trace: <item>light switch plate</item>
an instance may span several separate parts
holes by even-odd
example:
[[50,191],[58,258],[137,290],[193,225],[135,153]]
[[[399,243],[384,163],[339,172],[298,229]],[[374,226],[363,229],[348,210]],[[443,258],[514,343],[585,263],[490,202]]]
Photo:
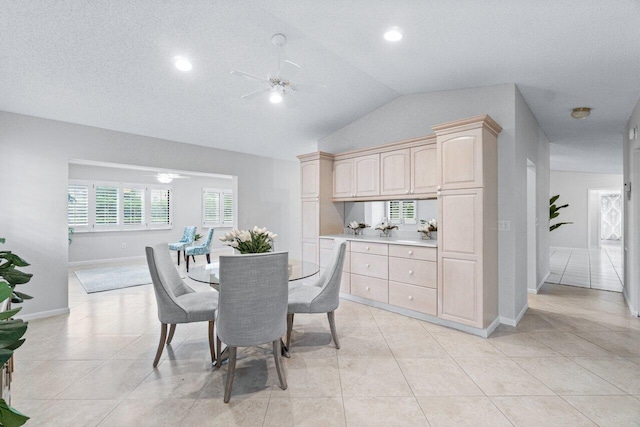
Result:
[[498,223],[498,230],[501,231],[510,231],[510,221],[508,220],[499,220]]

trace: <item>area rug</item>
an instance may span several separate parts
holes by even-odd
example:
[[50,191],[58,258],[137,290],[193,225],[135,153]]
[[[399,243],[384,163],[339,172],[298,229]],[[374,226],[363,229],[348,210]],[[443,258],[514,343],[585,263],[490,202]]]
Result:
[[147,265],[130,265],[128,266],[122,266],[77,270],[76,269],[75,274],[87,293],[92,293],[118,289],[148,284],[152,283],[150,273]]

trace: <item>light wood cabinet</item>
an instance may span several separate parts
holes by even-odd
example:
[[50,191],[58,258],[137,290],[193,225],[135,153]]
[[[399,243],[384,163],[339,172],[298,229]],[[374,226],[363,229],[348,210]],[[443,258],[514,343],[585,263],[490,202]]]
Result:
[[379,196],[380,192],[380,167],[379,163],[380,157],[379,153],[372,155],[357,157],[353,160],[355,181],[355,197]]
[[383,279],[374,278],[351,273],[351,294],[364,298],[384,303],[388,303],[388,294],[389,290],[388,281]]
[[411,186],[410,193],[415,195],[426,194],[436,194],[438,182],[437,165],[437,144],[430,144],[425,146],[415,147],[411,147],[410,152]]
[[380,154],[380,195],[401,195],[410,194],[411,188],[411,149],[402,149],[393,151],[385,152]]
[[393,282],[389,281],[389,304],[400,307],[434,316],[437,316],[437,290],[408,284]]
[[441,189],[438,193],[439,226],[438,231],[438,316],[444,319],[483,329],[487,328],[496,322],[498,317],[498,240],[497,223],[498,219],[497,204],[497,136],[501,129],[488,115],[432,127],[437,137],[439,166],[438,175]]
[[301,198],[315,198],[319,196],[319,160],[313,160],[301,164]]
[[355,197],[355,186],[354,163],[352,159],[335,161],[333,167],[333,198],[348,198]]

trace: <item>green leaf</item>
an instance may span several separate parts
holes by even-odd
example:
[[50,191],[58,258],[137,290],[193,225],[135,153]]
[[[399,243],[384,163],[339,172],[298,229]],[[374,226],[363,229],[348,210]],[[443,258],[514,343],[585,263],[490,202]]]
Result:
[[8,283],[4,282],[0,282],[0,302],[1,302],[5,300],[11,296],[12,292],[12,290]]
[[8,319],[12,317],[19,312],[22,308],[23,307],[19,307],[17,308],[5,311],[0,312],[0,320],[4,320]]
[[557,212],[552,212],[554,213],[550,214],[550,219],[553,219],[559,216],[560,214]]
[[4,399],[0,399],[0,422],[2,426],[7,427],[19,427],[25,424],[29,419],[29,417],[23,414],[16,409],[8,405]]
[[0,364],[3,365],[10,359],[13,353],[13,350],[3,348],[1,349],[0,350]]
[[21,267],[29,266],[30,264],[19,256],[15,254],[14,254],[10,251],[6,251],[0,255],[0,259],[1,258],[5,259],[16,266]]
[[568,224],[573,224],[573,222],[561,222],[550,226],[550,231],[552,231],[563,225]]
[[550,198],[550,203],[551,205],[555,203],[555,202],[560,196],[561,195],[556,195]]
[[4,243],[3,244],[5,243],[5,238],[0,238],[0,243]]
[[21,339],[10,345],[6,347],[8,350],[12,350],[14,351],[22,345],[26,340],[27,339]]
[[10,285],[15,285],[27,283],[30,281],[33,275],[30,273],[25,273],[20,271],[13,268],[11,268],[0,272],[0,277],[4,278]]
[[28,324],[23,322],[18,319],[0,322],[0,348],[6,348],[10,346],[23,337],[26,332]]
[[33,297],[27,294],[20,292],[14,290],[13,293],[15,297],[26,300],[32,299]]

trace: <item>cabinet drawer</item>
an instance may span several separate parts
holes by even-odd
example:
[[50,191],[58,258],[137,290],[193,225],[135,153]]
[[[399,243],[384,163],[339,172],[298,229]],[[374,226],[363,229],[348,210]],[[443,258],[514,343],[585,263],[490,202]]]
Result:
[[437,290],[423,287],[394,282],[389,282],[389,304],[424,313],[437,316]]
[[389,257],[396,257],[414,259],[422,260],[427,261],[437,261],[437,248],[405,245],[389,245]]
[[354,274],[351,274],[351,294],[365,298],[385,303],[388,303],[388,281]]
[[[328,267],[333,255],[333,249],[324,249],[320,248],[320,268],[326,268]],[[345,255],[343,267],[343,272],[350,272],[350,253],[345,251]],[[321,246],[322,248],[322,243]]]
[[390,245],[377,243],[359,242],[351,241],[351,252],[357,252],[377,255],[381,255],[388,256],[388,246]]
[[[322,237],[318,240],[320,240],[320,248],[323,249],[333,249],[334,245],[334,239],[332,238],[322,238]],[[346,241],[346,250],[350,252],[350,241]]]
[[353,252],[351,255],[351,264],[350,271],[353,273],[388,280],[388,256],[366,254]]
[[389,280],[399,282],[432,288],[437,288],[437,263],[435,262],[389,257]]

